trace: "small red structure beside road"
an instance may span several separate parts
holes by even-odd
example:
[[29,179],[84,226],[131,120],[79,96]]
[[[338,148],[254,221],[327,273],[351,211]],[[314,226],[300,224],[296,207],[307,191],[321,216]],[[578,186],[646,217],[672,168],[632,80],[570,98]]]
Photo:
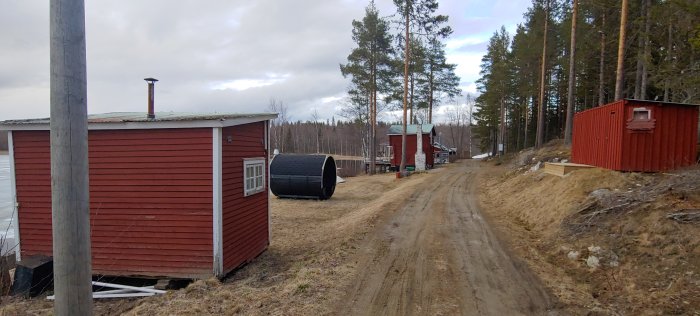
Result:
[[[91,245],[93,274],[116,276],[140,276],[178,278],[196,278],[221,277],[260,254],[269,244],[268,158],[269,154],[268,127],[275,114],[220,114],[206,115],[167,113],[155,113],[155,118],[148,118],[146,113],[110,113],[88,116]],[[19,242],[18,257],[37,255],[52,256],[52,227],[49,119],[33,119],[0,122],[0,128],[8,131],[13,197],[16,207],[16,236]]]
[[[433,141],[436,134],[433,124],[426,124],[418,125],[412,124],[407,126],[406,139],[406,159],[405,163],[407,167],[415,167],[415,157],[417,150],[417,138],[419,126],[421,128],[422,142],[422,150],[425,155],[427,168],[432,168],[434,165],[434,153],[435,149],[433,145]],[[388,132],[390,145],[393,147],[393,155],[391,159],[391,168],[398,169],[401,163],[402,145],[402,131],[403,125],[391,125]]]
[[591,165],[619,171],[655,172],[671,170],[695,164],[698,126],[698,105],[638,100],[622,100],[575,114],[572,145],[572,162]]

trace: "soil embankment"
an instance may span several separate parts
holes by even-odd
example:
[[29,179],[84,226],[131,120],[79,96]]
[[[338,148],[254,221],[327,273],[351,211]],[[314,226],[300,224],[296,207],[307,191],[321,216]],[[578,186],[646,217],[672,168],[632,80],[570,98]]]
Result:
[[[586,314],[592,312],[601,315],[665,315],[669,314],[698,315],[700,310],[700,168],[692,168],[664,174],[624,173],[601,169],[582,169],[561,177],[546,174],[531,167],[539,161],[552,161],[554,157],[567,158],[568,153],[564,147],[550,148],[537,152],[524,152],[510,161],[497,166],[490,162],[482,163],[484,168],[480,198],[486,213],[517,254],[525,259],[554,295],[574,314]],[[672,214],[692,214],[679,217]]]

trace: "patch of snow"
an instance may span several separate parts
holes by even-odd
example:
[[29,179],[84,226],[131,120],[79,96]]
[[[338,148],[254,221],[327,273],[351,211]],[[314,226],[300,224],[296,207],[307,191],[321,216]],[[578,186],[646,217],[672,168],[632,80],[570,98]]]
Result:
[[537,171],[541,168],[542,164],[542,163],[540,160],[538,163],[531,167],[529,171],[533,172]]
[[472,159],[482,159],[486,158],[490,156],[490,153],[483,153],[485,154],[475,155],[477,156],[472,156]]
[[343,183],[347,181],[339,176],[337,176],[336,179],[336,183]]
[[570,251],[567,255],[567,257],[571,260],[577,260],[579,256],[579,252],[577,251]]
[[567,159],[563,159],[562,158],[561,163],[567,163],[570,161]]

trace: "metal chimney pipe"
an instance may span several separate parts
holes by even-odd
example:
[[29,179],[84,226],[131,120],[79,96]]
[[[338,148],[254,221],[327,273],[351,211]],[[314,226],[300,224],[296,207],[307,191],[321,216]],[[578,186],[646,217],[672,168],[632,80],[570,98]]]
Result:
[[144,80],[148,82],[148,111],[147,118],[150,119],[154,119],[155,117],[154,104],[154,83],[158,81],[157,79],[153,78],[145,78]]

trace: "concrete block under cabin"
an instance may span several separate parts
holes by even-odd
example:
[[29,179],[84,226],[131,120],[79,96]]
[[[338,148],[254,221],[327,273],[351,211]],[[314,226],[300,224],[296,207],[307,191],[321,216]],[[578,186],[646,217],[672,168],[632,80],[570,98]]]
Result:
[[[146,113],[111,113],[88,116],[89,167],[92,270],[96,275],[166,278],[198,278],[221,277],[262,253],[270,243],[270,215],[268,189],[269,123],[277,114],[219,114],[207,115],[172,113],[155,113],[155,118],[148,118]],[[0,129],[8,130],[13,202],[17,207],[16,237],[19,244],[17,251],[18,260],[37,255],[52,256],[52,233],[49,119],[8,120],[0,123]]]
[[18,262],[15,269],[14,280],[12,287],[12,294],[28,297],[34,297],[53,287],[53,261],[51,257],[40,255],[28,256],[23,260]]
[[[436,150],[433,144],[436,134],[435,127],[431,124],[424,124],[420,125],[412,124],[406,126],[406,141],[405,166],[415,170],[416,166],[416,162],[415,158],[418,151],[418,135],[422,135],[421,140],[421,147],[425,157],[425,168],[429,169],[433,168],[435,159],[434,154]],[[391,159],[391,165],[393,170],[398,170],[401,162],[402,146],[402,133],[403,125],[391,125],[388,132],[390,145],[392,148],[393,155]]]
[[654,172],[666,171],[696,164],[696,147],[698,139],[698,105],[626,99],[575,114],[572,145],[572,162],[596,166],[619,171]]

